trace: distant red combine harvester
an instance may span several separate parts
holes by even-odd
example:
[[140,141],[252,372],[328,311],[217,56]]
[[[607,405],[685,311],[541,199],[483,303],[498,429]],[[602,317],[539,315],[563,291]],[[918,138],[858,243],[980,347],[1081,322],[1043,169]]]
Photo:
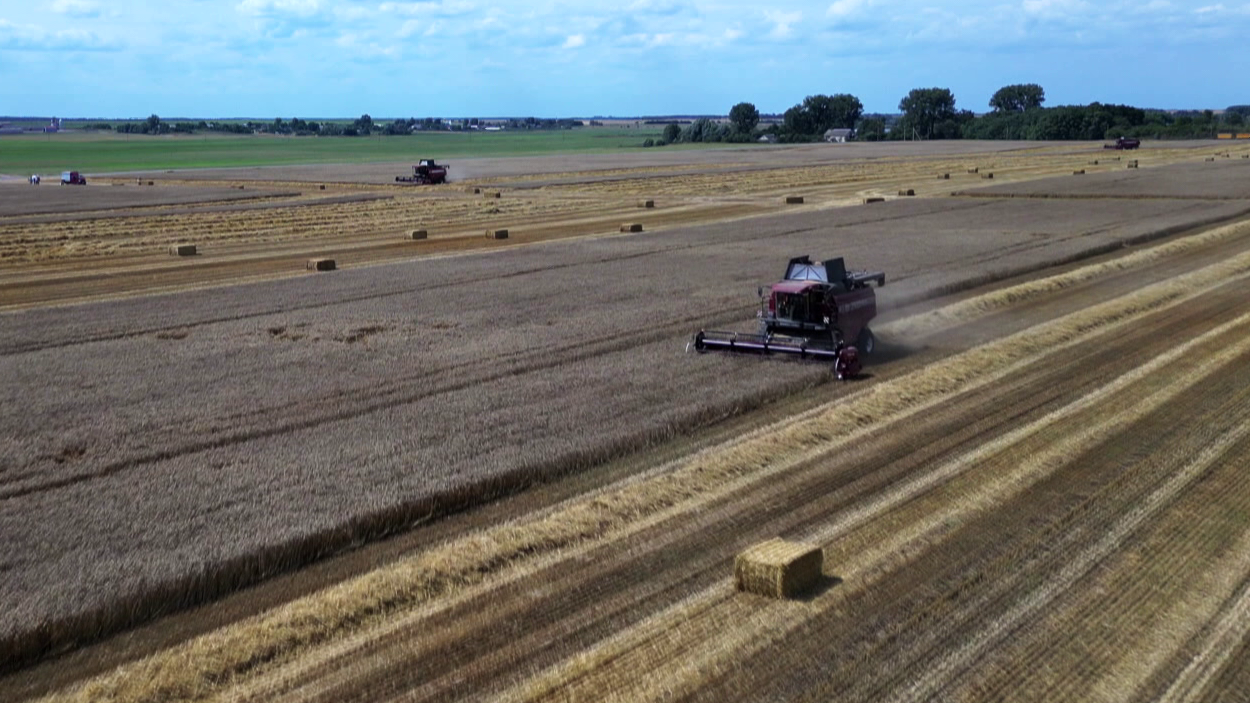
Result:
[[447,172],[449,168],[447,165],[438,165],[433,159],[420,160],[419,165],[413,166],[413,176],[399,176],[395,177],[396,182],[423,185],[441,184],[447,182]]

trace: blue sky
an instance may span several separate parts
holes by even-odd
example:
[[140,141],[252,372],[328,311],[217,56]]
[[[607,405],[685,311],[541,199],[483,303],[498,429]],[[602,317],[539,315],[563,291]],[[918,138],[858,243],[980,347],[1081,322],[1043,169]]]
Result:
[[0,114],[123,117],[169,116],[203,117],[458,116],[565,116],[724,113],[739,100],[752,102],[764,112],[780,112],[810,94],[848,92],[859,96],[869,111],[896,111],[899,99],[913,87],[949,87],[960,107],[984,112],[991,93],[1004,84],[1035,81],[1045,87],[1048,105],[1114,102],[1165,108],[1218,108],[1250,102],[1250,1],[1164,0],[1095,2],[1087,0],[836,0],[768,3],[739,0],[530,0],[430,0],[421,2],[298,0],[52,0],[33,2],[12,1],[0,7]]

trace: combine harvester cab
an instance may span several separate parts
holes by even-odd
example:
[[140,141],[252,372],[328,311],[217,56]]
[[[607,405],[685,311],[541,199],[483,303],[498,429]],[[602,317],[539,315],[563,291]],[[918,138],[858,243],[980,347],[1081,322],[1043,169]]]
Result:
[[726,351],[765,354],[774,353],[796,355],[802,359],[819,359],[833,362],[838,379],[852,378],[860,373],[860,354],[871,354],[875,348],[875,338],[867,325],[876,315],[875,288],[885,284],[884,272],[846,271],[842,257],[816,262],[805,256],[791,259],[783,280],[770,286],[767,293],[760,287],[759,329],[756,334],[702,330],[696,334],[688,347],[700,351]]

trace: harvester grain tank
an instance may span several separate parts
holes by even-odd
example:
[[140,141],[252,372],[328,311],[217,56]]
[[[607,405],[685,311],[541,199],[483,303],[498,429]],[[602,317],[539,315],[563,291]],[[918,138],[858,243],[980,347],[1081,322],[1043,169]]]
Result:
[[875,288],[885,284],[884,272],[847,271],[842,257],[818,261],[802,256],[789,260],[783,280],[771,285],[766,294],[763,286],[758,289],[760,308],[757,314],[759,328],[755,334],[748,333],[700,330],[687,347],[700,351],[725,351],[764,354],[790,354],[800,358],[833,361],[835,372],[839,379],[854,377],[860,373],[859,354],[871,354],[875,349],[875,337],[867,325],[876,315]]
[[61,185],[86,185],[87,181],[85,177],[76,171],[67,171],[61,173]]
[[1129,150],[1137,149],[1140,145],[1140,140],[1121,136],[1112,144],[1104,145],[1104,149]]
[[395,177],[396,182],[423,185],[441,184],[447,182],[448,165],[438,165],[433,159],[423,159],[413,167],[413,176],[399,176]]

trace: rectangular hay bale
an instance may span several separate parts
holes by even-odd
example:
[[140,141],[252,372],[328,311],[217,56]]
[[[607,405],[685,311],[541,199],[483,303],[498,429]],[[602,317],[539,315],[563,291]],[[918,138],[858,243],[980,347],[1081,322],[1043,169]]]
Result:
[[942,173],[939,177],[939,179],[945,180],[949,180],[950,178],[950,174],[948,173]]
[[904,189],[898,191],[898,196],[914,196],[915,194],[914,189]]
[[971,174],[975,174],[979,172],[979,167],[975,167],[967,169],[967,173]]
[[864,204],[869,204],[883,202],[885,201],[885,197],[876,196],[872,197],[867,197],[863,199]]
[[507,239],[509,235],[508,229],[495,229],[493,230],[486,230],[486,238],[498,240]]
[[1085,169],[1078,169],[1073,171],[1073,175],[1084,175],[1085,173]]
[[778,538],[767,541],[748,548],[736,556],[734,564],[735,589],[773,598],[791,598],[810,590],[819,583],[822,575],[823,551],[819,546],[782,540]]
[[409,238],[412,240],[422,240],[427,239],[428,234],[427,230],[423,229],[414,229],[409,232]]
[[981,174],[981,178],[986,179],[993,179],[995,175],[991,172],[986,172],[988,173]]
[[643,231],[643,225],[639,223],[627,223],[620,226],[620,232],[626,232],[635,233]]
[[336,263],[334,259],[326,258],[318,258],[314,259],[309,259],[306,264],[306,270],[315,271],[331,271],[336,269]]
[[193,256],[197,254],[197,247],[193,244],[176,244],[169,247],[169,254],[173,256]]
[[655,208],[654,200],[647,199],[649,200],[643,200],[639,202],[638,207],[643,208]]
[[805,200],[803,196],[786,196],[785,200],[785,204],[803,204]]

